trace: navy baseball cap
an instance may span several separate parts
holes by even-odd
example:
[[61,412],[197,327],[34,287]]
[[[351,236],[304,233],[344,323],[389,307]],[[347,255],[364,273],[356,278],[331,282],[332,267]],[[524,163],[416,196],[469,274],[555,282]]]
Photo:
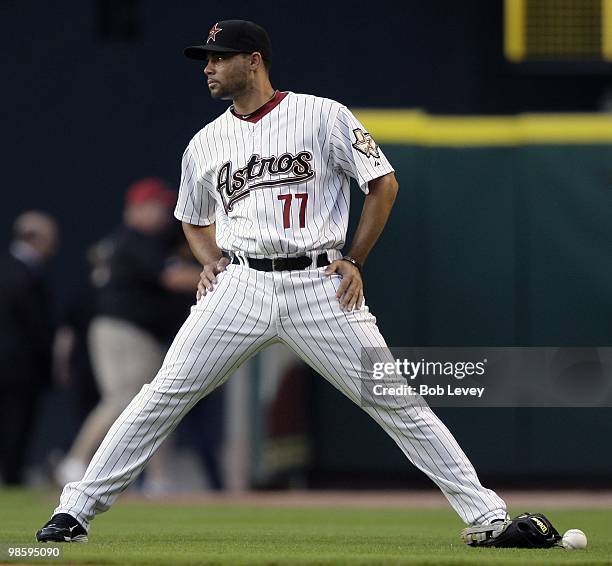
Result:
[[251,21],[241,20],[226,20],[215,23],[210,30],[205,45],[191,46],[184,49],[184,55],[189,58],[199,60],[207,60],[207,52],[251,53],[259,52],[265,61],[271,61],[272,54],[271,43],[267,32],[260,26]]

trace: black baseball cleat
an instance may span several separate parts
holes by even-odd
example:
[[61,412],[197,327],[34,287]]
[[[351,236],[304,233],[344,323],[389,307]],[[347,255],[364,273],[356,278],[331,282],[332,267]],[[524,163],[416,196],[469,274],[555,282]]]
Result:
[[64,513],[60,513],[53,516],[36,534],[36,538],[38,542],[71,542],[84,543],[88,541],[87,532],[75,518],[68,514]]

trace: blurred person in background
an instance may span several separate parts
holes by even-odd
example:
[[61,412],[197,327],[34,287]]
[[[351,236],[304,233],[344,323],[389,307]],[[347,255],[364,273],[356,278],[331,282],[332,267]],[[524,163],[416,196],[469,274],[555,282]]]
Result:
[[109,255],[101,245],[94,245],[87,252],[87,256],[90,272],[85,280],[79,282],[68,294],[67,298],[62,306],[58,328],[55,334],[53,352],[53,368],[54,384],[69,392],[73,401],[77,423],[80,426],[99,401],[100,397],[93,371],[87,338],[90,324],[95,315],[96,287],[100,281],[100,272],[108,273],[108,263]]
[[[160,367],[167,348],[165,343],[167,336],[167,304],[169,293],[189,289],[193,296],[199,274],[179,263],[167,261],[171,251],[168,235],[172,219],[171,212],[177,195],[160,179],[146,178],[135,183],[127,190],[122,225],[116,232],[99,244],[98,248],[106,250],[107,260],[106,270],[97,273],[98,283],[95,311],[89,330],[89,344],[95,378],[102,398],[86,419],[69,452],[56,469],[55,480],[62,485],[81,478],[92,455],[112,424],[132,398]],[[165,456],[163,450],[159,457],[152,460],[149,470],[156,483],[162,483]]]
[[49,289],[45,280],[45,270],[50,259],[56,252],[59,241],[58,223],[50,216],[38,211],[27,211],[16,219],[13,228],[13,238],[8,250],[0,258],[0,384],[2,391],[0,398],[0,468],[3,482],[8,485],[18,485],[23,483],[23,471],[41,396],[50,383],[51,373],[52,326]]

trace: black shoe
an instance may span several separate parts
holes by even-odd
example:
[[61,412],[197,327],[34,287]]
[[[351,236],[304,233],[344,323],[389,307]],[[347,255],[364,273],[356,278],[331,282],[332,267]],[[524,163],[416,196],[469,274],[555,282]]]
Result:
[[84,543],[88,541],[87,533],[78,521],[70,515],[65,513],[61,513],[53,516],[36,534],[37,541],[42,542],[73,542]]

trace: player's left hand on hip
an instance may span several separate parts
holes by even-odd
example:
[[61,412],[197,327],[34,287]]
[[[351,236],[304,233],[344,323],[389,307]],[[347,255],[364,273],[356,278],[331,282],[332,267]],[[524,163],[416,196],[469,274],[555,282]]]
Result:
[[342,309],[350,311],[355,308],[359,309],[363,302],[363,283],[360,271],[356,266],[349,262],[344,260],[335,260],[325,270],[325,275],[330,276],[335,273],[341,276],[342,280],[336,294],[336,298],[339,300]]

